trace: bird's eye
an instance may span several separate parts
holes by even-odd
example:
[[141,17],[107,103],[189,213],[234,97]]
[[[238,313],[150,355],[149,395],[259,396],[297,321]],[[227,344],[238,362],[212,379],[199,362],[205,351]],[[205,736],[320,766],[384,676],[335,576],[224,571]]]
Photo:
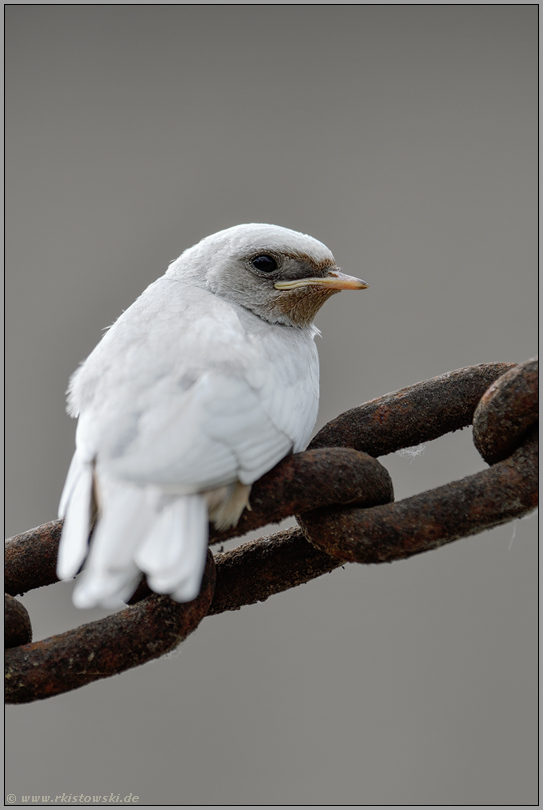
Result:
[[275,258],[267,254],[263,254],[253,258],[251,263],[256,270],[267,273],[270,273],[276,270],[278,266]]

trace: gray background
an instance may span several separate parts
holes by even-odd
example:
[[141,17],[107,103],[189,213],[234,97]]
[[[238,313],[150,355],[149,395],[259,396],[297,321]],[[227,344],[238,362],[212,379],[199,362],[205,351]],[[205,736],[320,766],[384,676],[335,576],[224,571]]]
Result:
[[[12,5],[7,8],[7,534],[53,519],[73,448],[75,424],[63,411],[68,377],[118,315],[184,249],[209,233],[244,221],[271,222],[310,233],[330,246],[345,272],[365,278],[368,291],[335,296],[319,314],[322,392],[319,425],[360,402],[459,367],[487,361],[522,361],[536,354],[536,103],[537,9],[535,5],[184,6],[179,5]],[[392,566],[351,566],[240,612],[206,619],[174,656],[46,702],[7,708],[7,791],[18,795],[134,793],[146,804],[528,804],[536,802],[536,519],[521,521]],[[466,430],[433,443],[416,459],[396,455],[384,458],[400,498],[485,468]],[[70,604],[71,583],[25,596],[38,639],[105,614],[101,611],[77,612]]]

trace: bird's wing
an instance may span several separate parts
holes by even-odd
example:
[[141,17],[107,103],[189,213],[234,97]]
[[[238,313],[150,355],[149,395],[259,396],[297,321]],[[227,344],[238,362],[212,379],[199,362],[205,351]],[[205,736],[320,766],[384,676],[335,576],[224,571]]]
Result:
[[117,322],[78,373],[71,390],[74,410],[81,412],[78,429],[78,446],[83,457],[97,459],[97,469],[141,485],[154,484],[175,491],[194,492],[214,488],[238,479],[243,483],[253,483],[290,451],[300,449],[313,425],[317,402],[313,340],[290,334],[299,331],[262,324],[259,318],[238,308],[204,291],[161,278]]
[[101,463],[112,474],[140,484],[155,484],[169,491],[198,492],[222,486],[238,479],[243,483],[252,483],[290,451],[293,445],[291,438],[274,424],[262,407],[261,396],[243,379],[215,371],[203,373],[186,392],[173,394],[165,384],[163,394],[157,389],[157,398],[153,408],[148,408],[139,420],[137,436],[125,452]]

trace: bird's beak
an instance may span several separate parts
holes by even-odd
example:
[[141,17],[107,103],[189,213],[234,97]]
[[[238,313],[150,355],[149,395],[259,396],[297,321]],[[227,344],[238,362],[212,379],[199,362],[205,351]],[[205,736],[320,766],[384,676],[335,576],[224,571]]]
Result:
[[325,289],[338,290],[358,290],[367,288],[368,284],[363,280],[344,274],[338,270],[330,270],[327,276],[323,277],[314,277],[297,279],[289,281],[280,281],[275,283],[275,288],[279,290],[291,290],[309,286],[317,286]]

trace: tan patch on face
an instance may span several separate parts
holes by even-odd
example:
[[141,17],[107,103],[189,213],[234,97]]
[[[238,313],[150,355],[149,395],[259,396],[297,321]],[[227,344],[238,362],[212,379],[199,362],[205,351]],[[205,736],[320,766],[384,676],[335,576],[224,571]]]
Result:
[[309,286],[279,293],[272,306],[272,311],[278,312],[288,317],[297,326],[304,327],[311,324],[317,312],[330,297],[340,290],[328,289],[316,286]]

